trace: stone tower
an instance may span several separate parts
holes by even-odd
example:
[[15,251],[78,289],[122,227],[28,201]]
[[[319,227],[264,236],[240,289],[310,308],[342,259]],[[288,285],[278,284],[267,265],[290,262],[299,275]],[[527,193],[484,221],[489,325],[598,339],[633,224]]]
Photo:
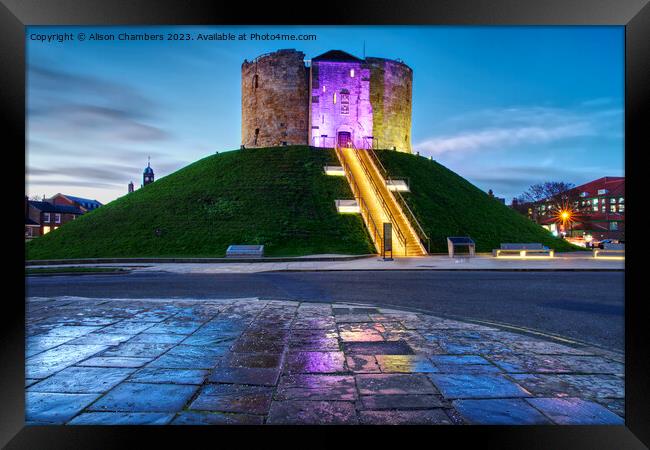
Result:
[[242,145],[246,147],[265,147],[283,145],[306,145],[331,148],[338,144],[352,143],[358,148],[392,149],[411,153],[412,69],[399,60],[369,57],[364,60],[339,50],[332,50],[313,58],[309,67],[304,63],[305,54],[295,50],[280,50],[257,57],[253,62],[245,61],[242,65]]
[[369,57],[365,59],[371,73],[370,86],[370,93],[373,110],[373,130],[376,148],[387,149],[395,149],[399,151],[411,153],[412,82],[413,76],[412,69],[403,62],[381,58]]
[[308,74],[304,61],[305,54],[295,50],[281,50],[263,55],[250,62],[245,60],[242,66],[242,78],[241,82],[242,96],[242,144],[246,147],[267,147],[271,146],[307,144],[308,110]]
[[345,52],[334,50],[325,53],[312,59],[310,74],[311,86],[310,131],[309,139],[310,145],[317,147],[334,147],[335,143],[344,146],[349,142],[353,143],[357,148],[366,148],[366,143],[373,135],[373,111],[370,101],[370,72],[365,66],[364,61]]

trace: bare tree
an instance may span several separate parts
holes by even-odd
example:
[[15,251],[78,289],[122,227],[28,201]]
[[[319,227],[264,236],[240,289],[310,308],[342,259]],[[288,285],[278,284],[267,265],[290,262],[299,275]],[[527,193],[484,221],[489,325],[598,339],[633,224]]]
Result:
[[548,181],[531,185],[524,193],[517,198],[518,209],[520,212],[527,211],[530,207],[532,210],[533,220],[537,220],[538,212],[538,206],[544,204],[547,210],[550,210],[552,214],[557,214],[561,211],[566,210],[577,212],[581,210],[581,204],[579,200],[579,195],[573,183],[558,181]]

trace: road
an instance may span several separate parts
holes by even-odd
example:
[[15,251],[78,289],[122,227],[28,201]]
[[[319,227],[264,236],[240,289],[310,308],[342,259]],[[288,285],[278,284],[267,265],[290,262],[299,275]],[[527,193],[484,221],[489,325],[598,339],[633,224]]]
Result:
[[272,272],[245,274],[179,274],[163,272],[136,272],[125,275],[100,275],[27,277],[27,292],[28,296],[71,296],[109,298],[230,298],[251,297],[322,302],[353,302],[414,309],[437,315],[494,322],[532,329],[617,351],[624,351],[624,272],[498,272],[444,271],[350,271],[346,272]]

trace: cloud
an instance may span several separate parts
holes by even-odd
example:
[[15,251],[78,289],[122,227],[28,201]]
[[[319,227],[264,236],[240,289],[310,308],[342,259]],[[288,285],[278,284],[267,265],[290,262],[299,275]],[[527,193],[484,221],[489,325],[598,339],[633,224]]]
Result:
[[505,146],[509,147],[525,143],[531,144],[544,143],[572,137],[584,136],[592,133],[587,123],[574,123],[569,125],[550,127],[545,128],[537,126],[506,128],[491,128],[435,138],[421,142],[416,146],[419,150],[436,156],[449,152],[463,152],[481,149],[487,147],[492,148]]
[[128,110],[146,115],[148,111],[154,110],[157,105],[154,101],[137,90],[125,84],[108,80],[95,76],[72,73],[36,65],[29,65],[27,74],[29,87],[32,90],[55,95],[60,94],[66,97],[79,96],[87,99],[93,103],[97,102],[122,105]]
[[131,174],[136,170],[141,170],[132,166],[108,164],[100,165],[85,165],[57,166],[50,168],[27,167],[27,175],[31,177],[45,177],[54,176],[61,177],[61,176],[74,178],[78,180],[85,180],[90,181],[95,180],[101,182],[122,182]]
[[595,107],[603,105],[603,101],[597,101],[589,108],[558,108],[536,106],[528,107],[513,107],[472,111],[445,121],[441,124],[444,128],[455,131],[439,136],[433,136],[416,143],[415,148],[422,153],[437,156],[448,154],[463,154],[479,150],[492,149],[504,149],[517,146],[522,147],[556,142],[568,139],[598,136],[621,137],[623,109],[615,108],[599,109]]
[[38,66],[30,66],[28,74],[28,128],[30,139],[68,141],[71,137],[88,142],[116,141],[129,142],[160,142],[171,138],[171,134],[157,123],[156,111],[161,107],[137,90],[124,84],[106,80],[93,76],[74,74]]
[[103,183],[94,181],[72,180],[67,180],[56,179],[52,180],[42,180],[30,181],[25,185],[30,186],[46,186],[51,188],[50,191],[57,191],[59,186],[81,187],[103,189],[114,189],[119,186],[123,185],[120,183]]

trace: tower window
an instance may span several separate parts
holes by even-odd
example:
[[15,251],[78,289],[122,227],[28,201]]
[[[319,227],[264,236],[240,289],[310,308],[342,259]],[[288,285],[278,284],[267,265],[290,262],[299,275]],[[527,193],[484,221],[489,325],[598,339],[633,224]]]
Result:
[[256,89],[258,88],[258,74],[255,74],[253,78],[253,88]]
[[353,77],[355,76],[355,71],[354,69],[350,69],[350,77],[354,78]]
[[341,108],[340,113],[343,115],[348,115],[349,113],[349,94],[347,93],[341,93]]
[[323,85],[322,90],[322,92],[326,92],[326,87],[327,86]]
[[254,141],[254,145],[257,145],[258,141],[259,132],[259,128],[256,128],[255,131]]
[[333,104],[336,104],[337,102],[337,98],[336,91],[333,95]]

